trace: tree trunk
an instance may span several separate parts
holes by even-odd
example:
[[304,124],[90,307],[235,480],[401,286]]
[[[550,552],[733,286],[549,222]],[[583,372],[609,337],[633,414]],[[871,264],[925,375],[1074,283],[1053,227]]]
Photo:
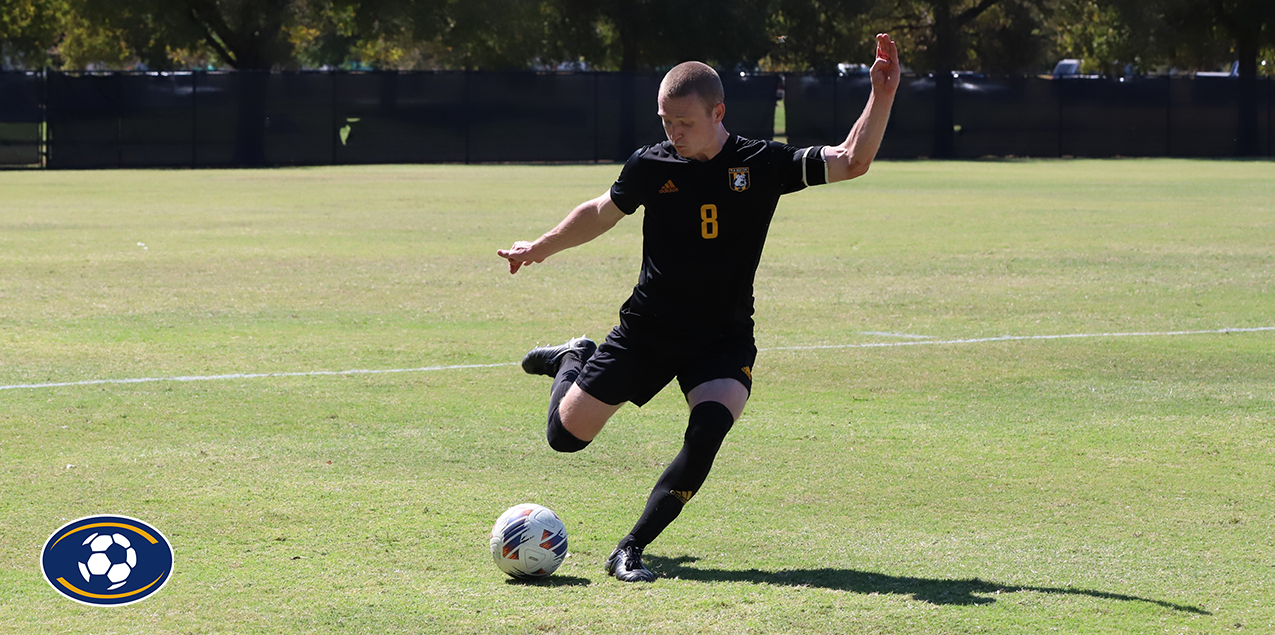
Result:
[[1259,50],[1256,37],[1242,39],[1238,43],[1238,112],[1236,150],[1238,156],[1256,156],[1260,155],[1259,122],[1259,89],[1257,77],[1257,61]]
[[951,0],[935,0],[933,4],[934,14],[934,35],[935,57],[934,84],[934,123],[932,157],[937,158],[951,158],[955,156],[953,135],[954,125],[954,91],[953,68],[955,64],[956,29],[951,12]]
[[266,162],[264,137],[266,132],[266,103],[267,91],[271,75],[270,71],[235,71],[238,81],[239,103],[234,160],[237,167],[253,167],[264,166]]
[[642,29],[640,25],[644,24],[643,17],[639,14],[643,9],[638,2],[631,0],[619,0],[618,4],[612,6],[615,11],[613,16],[621,47],[621,55],[620,72],[633,72],[638,70],[639,60],[641,33]]

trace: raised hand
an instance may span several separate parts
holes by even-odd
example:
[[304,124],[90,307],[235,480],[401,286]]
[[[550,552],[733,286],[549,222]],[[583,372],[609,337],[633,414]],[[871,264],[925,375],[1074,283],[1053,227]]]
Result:
[[882,33],[876,36],[877,43],[876,56],[870,71],[871,81],[875,92],[893,95],[899,86],[901,71],[899,63],[897,47],[888,34]]

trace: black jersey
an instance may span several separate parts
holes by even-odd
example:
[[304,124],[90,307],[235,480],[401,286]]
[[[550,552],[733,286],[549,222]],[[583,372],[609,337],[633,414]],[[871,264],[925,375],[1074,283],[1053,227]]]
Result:
[[610,191],[611,200],[627,215],[644,206],[643,259],[639,280],[620,314],[678,333],[690,335],[732,332],[752,328],[754,279],[773,214],[781,195],[828,182],[821,146],[797,148],[776,142],[745,139],[732,134],[718,154],[705,163],[680,157],[670,142],[645,147],[632,154]]

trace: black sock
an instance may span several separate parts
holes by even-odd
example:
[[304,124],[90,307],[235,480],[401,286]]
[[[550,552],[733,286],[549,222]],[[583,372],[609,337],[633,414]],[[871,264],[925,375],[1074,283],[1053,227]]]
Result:
[[620,547],[635,546],[643,548],[657,537],[680,513],[683,507],[695,494],[705,481],[722,441],[734,422],[733,414],[723,404],[716,402],[703,402],[692,409],[682,448],[657,481],[641,516],[629,534],[620,542]]
[[591,442],[580,440],[563,427],[559,414],[559,404],[579,375],[586,360],[582,360],[573,352],[568,352],[563,357],[551,389],[546,437],[551,447],[560,452],[576,452],[587,446]]

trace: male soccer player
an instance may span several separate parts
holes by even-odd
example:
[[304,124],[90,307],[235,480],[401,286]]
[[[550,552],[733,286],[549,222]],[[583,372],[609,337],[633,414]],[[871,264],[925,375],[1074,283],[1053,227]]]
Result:
[[553,377],[546,435],[552,449],[572,453],[586,447],[625,401],[641,407],[676,377],[691,410],[682,448],[657,481],[640,518],[606,561],[606,571],[621,581],[653,581],[655,576],[641,561],[642,550],[672,522],[703,484],[724,438],[743,411],[750,394],[756,351],[753,335],[753,282],[771,219],[781,195],[863,175],[879,149],[899,81],[897,47],[887,34],[879,34],[871,73],[872,93],[860,118],[840,145],[797,148],[778,143],[740,138],[723,128],[725,108],[721,80],[711,68],[699,62],[680,63],[663,78],[656,103],[668,141],[636,150],[609,191],[576,207],[562,222],[533,242],[519,241],[497,254],[508,260],[510,272],[597,237],[643,206],[643,261],[638,282],[620,312],[620,321],[600,347],[584,337],[529,351],[522,363],[525,372]]

